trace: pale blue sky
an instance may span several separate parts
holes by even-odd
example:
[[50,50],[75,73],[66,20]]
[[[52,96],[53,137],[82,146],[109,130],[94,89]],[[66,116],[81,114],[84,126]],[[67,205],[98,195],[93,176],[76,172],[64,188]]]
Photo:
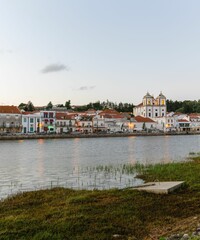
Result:
[[177,100],[192,99],[199,99],[200,79],[200,0],[85,0],[0,0],[0,104],[17,104],[31,100],[36,105],[45,105],[51,100],[54,104],[66,102],[69,98],[73,104],[85,104],[90,102],[108,100],[119,103],[120,101],[138,104],[147,90],[156,96],[162,91],[170,99]]

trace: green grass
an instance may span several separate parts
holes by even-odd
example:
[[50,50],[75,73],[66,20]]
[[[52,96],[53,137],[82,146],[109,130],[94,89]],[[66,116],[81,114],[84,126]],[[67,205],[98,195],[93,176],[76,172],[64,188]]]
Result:
[[[149,193],[140,192],[129,189],[119,190],[116,189],[100,191],[96,190],[92,191],[80,190],[78,191],[60,188],[23,193],[0,202],[0,239],[5,240],[29,239],[40,240],[51,239],[94,240],[114,239],[113,235],[117,234],[121,236],[116,239],[130,239],[145,240],[149,239],[153,236],[161,239],[165,237],[167,233],[172,231],[175,226],[177,232],[180,221],[200,215],[200,157],[194,157],[193,161],[183,163],[161,164],[146,167],[141,165],[136,167],[145,181],[153,181],[157,180],[161,181],[178,180],[186,181],[186,185],[177,192],[167,195],[156,195]],[[185,226],[188,231],[192,231],[191,226]],[[128,166],[129,173],[133,170]]]

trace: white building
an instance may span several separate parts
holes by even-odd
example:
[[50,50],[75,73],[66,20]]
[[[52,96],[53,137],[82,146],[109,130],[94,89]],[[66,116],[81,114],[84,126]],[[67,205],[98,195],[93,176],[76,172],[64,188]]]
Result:
[[97,115],[93,117],[93,131],[94,133],[101,132],[107,132],[107,128],[104,117],[99,115]]
[[157,123],[157,128],[165,132],[178,131],[190,131],[190,120],[188,115],[186,114],[170,112],[165,115],[167,116],[162,117],[154,118],[154,122],[155,120]]
[[68,133],[73,132],[76,130],[75,127],[75,121],[76,121],[74,116],[72,115],[68,115],[67,113],[57,112],[56,113],[56,133],[60,134],[64,133]]
[[82,133],[93,133],[93,124],[92,117],[90,116],[84,115],[86,116],[82,116],[78,118],[77,118],[75,123],[76,131]]
[[144,130],[147,131],[152,130],[152,131],[156,129],[157,129],[157,123],[150,118],[139,116],[137,116],[134,118],[135,120],[134,124],[133,122],[134,126],[134,131],[140,131]]
[[55,132],[55,123],[56,125],[55,116],[55,111],[42,111],[38,112],[24,112],[22,116],[22,133],[46,133]]
[[135,107],[134,106],[133,112],[134,116],[140,116],[152,118],[162,117],[166,116],[166,98],[161,92],[157,98],[155,98],[147,92],[147,93],[143,98],[143,99],[142,103]]
[[40,131],[40,125],[41,121],[40,112],[24,112],[22,115],[22,132],[23,134],[30,133],[39,133]]
[[103,128],[106,129],[107,132],[119,132],[127,130],[128,128],[127,126],[129,121],[127,121],[127,118],[123,115],[115,110],[111,109],[107,109],[99,113],[100,118],[101,116],[102,121],[103,121],[104,118],[104,122],[102,122],[101,123]]
[[194,114],[189,114],[189,115],[191,130],[195,132],[200,132],[200,113],[192,113]]

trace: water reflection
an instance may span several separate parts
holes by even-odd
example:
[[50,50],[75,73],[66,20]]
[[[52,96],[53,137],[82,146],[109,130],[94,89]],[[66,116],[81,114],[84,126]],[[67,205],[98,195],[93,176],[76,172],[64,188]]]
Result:
[[[82,188],[89,188],[87,189],[97,188],[101,189],[115,187],[119,188],[138,183],[132,175],[116,171],[116,168],[124,164],[133,164],[138,163],[149,164],[161,162],[165,163],[173,161],[180,161],[186,159],[190,152],[200,152],[200,136],[177,136],[143,137],[102,138],[81,139],[77,138],[73,139],[35,140],[11,141],[0,141],[0,162],[1,166],[0,171],[0,197],[4,197],[8,194],[41,188],[53,187],[57,185],[65,187]],[[105,172],[105,166],[113,166],[113,172]],[[104,170],[100,171],[98,166],[103,166]]]

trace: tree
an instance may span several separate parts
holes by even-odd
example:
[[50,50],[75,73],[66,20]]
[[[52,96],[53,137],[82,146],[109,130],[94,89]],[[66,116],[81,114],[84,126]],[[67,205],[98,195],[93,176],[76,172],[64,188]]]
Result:
[[30,101],[29,101],[24,108],[25,111],[30,111],[31,112],[35,110],[35,108],[32,102]]
[[92,104],[94,109],[97,110],[102,110],[102,105],[101,107],[100,101],[98,101]]
[[57,104],[57,107],[64,107],[64,105],[62,104]]
[[146,126],[145,122],[143,122],[142,129],[145,130],[146,130]]
[[25,108],[27,104],[25,103],[20,103],[18,107],[20,110],[25,110]]
[[47,104],[46,109],[49,110],[53,108],[53,105],[51,101]]
[[69,99],[67,102],[66,100],[65,106],[67,109],[71,109],[71,101]]

